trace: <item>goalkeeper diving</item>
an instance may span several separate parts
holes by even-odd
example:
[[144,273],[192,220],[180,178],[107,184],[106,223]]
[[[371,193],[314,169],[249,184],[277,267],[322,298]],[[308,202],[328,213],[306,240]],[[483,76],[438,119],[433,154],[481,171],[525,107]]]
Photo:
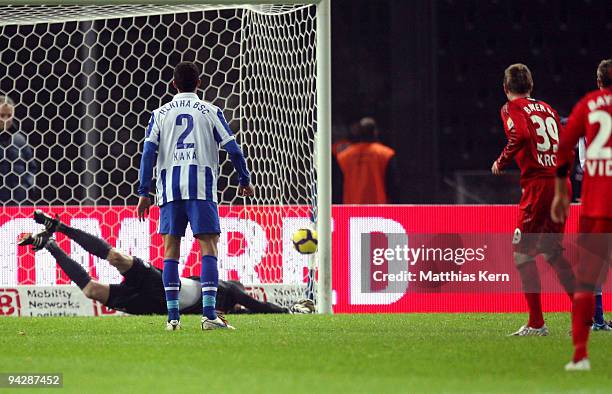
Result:
[[[35,251],[48,250],[60,267],[75,284],[82,290],[86,297],[99,302],[109,308],[136,315],[149,314],[163,315],[167,313],[164,285],[162,279],[163,271],[137,257],[124,254],[104,240],[86,232],[72,227],[36,209],[34,219],[37,223],[45,225],[46,229],[36,234],[25,233],[19,241],[19,246],[32,245]],[[289,308],[272,303],[259,301],[246,293],[241,283],[237,281],[220,281],[216,297],[216,306],[218,311],[224,313],[286,313],[305,314],[314,312],[314,303],[310,300],[299,300]],[[125,279],[121,284],[104,284],[92,279],[85,269],[64,252],[57,244],[52,236],[56,232],[62,233],[73,240],[89,253],[107,261],[119,271]],[[184,314],[202,314],[203,306],[201,299],[201,284],[198,277],[180,278],[179,304],[180,312]]]

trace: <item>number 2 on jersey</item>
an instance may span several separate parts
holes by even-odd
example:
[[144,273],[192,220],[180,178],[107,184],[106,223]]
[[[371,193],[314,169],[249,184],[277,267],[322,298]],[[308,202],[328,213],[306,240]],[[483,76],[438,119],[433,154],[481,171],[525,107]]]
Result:
[[606,146],[612,134],[612,116],[607,112],[599,110],[589,113],[588,119],[590,124],[599,123],[600,126],[597,134],[589,145],[586,152],[586,158],[593,160],[603,159],[604,160],[608,160],[612,159],[612,147]]
[[178,149],[185,149],[194,148],[195,144],[193,143],[184,143],[184,141],[189,135],[193,130],[194,123],[192,115],[186,114],[179,114],[176,119],[176,126],[183,126],[184,120],[187,120],[187,124],[185,130],[181,134],[178,139],[176,147]]

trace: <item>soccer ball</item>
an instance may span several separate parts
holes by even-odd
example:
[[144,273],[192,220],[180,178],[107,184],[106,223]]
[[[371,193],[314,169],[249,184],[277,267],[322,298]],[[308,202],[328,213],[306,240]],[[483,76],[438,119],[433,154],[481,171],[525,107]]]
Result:
[[293,244],[295,248],[299,253],[304,254],[311,254],[316,252],[318,243],[317,232],[313,230],[305,228],[302,228],[293,233],[292,240]]

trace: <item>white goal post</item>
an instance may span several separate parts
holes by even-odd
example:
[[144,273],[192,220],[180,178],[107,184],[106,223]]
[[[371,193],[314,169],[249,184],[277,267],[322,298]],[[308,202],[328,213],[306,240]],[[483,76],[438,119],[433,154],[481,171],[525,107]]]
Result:
[[[25,218],[37,207],[61,214],[72,224],[110,239],[118,247],[144,258],[155,258],[155,218],[144,227],[132,220],[144,130],[151,112],[173,96],[169,86],[174,65],[183,60],[194,61],[203,72],[202,97],[222,108],[246,156],[257,193],[251,200],[236,197],[237,181],[230,163],[222,153],[218,190],[223,232],[228,235],[220,242],[220,271],[223,279],[239,279],[247,285],[279,286],[280,293],[290,288],[288,300],[315,295],[318,313],[332,313],[331,260],[331,109],[330,0],[283,0],[279,3],[259,0],[208,0],[205,5],[192,1],[148,1],[142,4],[114,0],[99,3],[16,1],[9,5],[0,5],[0,97],[8,97],[15,104],[14,141],[20,153],[15,157],[3,157],[2,170],[5,181],[1,191],[0,235],[31,231],[36,227]],[[0,257],[3,261],[0,285],[53,285],[61,282],[61,273],[55,273],[55,264],[46,253],[25,257],[12,245],[0,247]],[[297,227],[316,226],[319,242],[315,259],[300,255],[291,248],[290,235]],[[121,280],[116,273],[67,240],[59,242],[71,250],[71,256],[103,280],[111,282]],[[188,241],[181,249],[182,267],[187,273],[194,261]]]

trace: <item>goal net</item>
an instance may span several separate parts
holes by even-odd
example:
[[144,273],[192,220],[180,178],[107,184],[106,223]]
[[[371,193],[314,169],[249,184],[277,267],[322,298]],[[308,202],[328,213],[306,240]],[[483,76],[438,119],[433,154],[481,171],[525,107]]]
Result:
[[[138,172],[145,131],[151,112],[172,98],[171,80],[174,66],[181,61],[194,61],[203,72],[201,97],[222,108],[246,157],[256,191],[255,198],[236,197],[238,182],[229,159],[222,152],[218,190],[222,232],[219,248],[220,280],[239,280],[259,296],[286,304],[312,294],[308,286],[316,259],[298,254],[291,245],[291,234],[300,227],[314,227],[316,199],[315,140],[317,125],[316,5],[255,5],[233,6],[195,5],[165,6],[150,5],[0,6],[0,99],[14,107],[13,128],[2,132],[2,174],[0,224],[0,285],[49,285],[70,283],[47,252],[32,253],[14,245],[18,234],[40,229],[30,217],[34,208],[60,214],[65,222],[108,239],[115,246],[160,266],[162,261],[161,238],[156,233],[159,212],[154,209],[148,222],[140,223],[136,218]],[[94,277],[106,283],[119,283],[122,277],[111,265],[92,257],[74,243],[58,234],[58,243]],[[200,275],[199,249],[189,230],[182,244],[180,267],[183,276]]]

